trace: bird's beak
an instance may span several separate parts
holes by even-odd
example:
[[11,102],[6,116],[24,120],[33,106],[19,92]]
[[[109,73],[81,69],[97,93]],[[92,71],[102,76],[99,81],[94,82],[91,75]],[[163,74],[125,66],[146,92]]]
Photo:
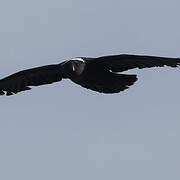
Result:
[[74,73],[75,69],[74,64],[72,67]]

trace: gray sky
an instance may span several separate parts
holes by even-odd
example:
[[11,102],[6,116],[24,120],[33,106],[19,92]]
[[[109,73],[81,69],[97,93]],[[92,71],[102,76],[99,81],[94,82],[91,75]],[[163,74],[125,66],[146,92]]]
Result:
[[[135,70],[130,72],[138,74],[139,80],[136,84],[126,91],[113,95],[104,95],[82,88],[68,80],[46,86],[35,88],[28,92],[9,97],[1,97],[0,108],[1,115],[0,122],[0,179],[7,180],[60,180],[97,180],[101,179],[106,180],[133,180],[159,180],[180,179],[180,146],[179,142],[180,136],[180,120],[179,116],[180,98],[180,69],[162,68]],[[50,0],[33,0],[29,1],[21,0],[0,0],[0,78],[23,69],[60,62],[69,58],[79,56],[88,56],[93,57],[105,55],[125,53],[153,55],[173,57],[180,57],[180,2],[176,0],[153,0],[149,1],[143,0],[121,0],[117,1],[95,0]]]

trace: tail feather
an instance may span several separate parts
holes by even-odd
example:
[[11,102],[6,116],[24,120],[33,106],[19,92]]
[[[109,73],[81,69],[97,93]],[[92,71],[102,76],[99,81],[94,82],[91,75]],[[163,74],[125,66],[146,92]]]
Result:
[[112,73],[112,75],[109,81],[109,78],[108,81],[104,83],[104,85],[102,91],[104,93],[117,93],[121,91],[123,91],[127,89],[137,81],[137,77],[138,76],[134,75],[118,74]]
[[102,93],[110,94],[114,93],[118,93],[127,89],[137,81],[137,76],[135,75],[117,74],[118,73],[108,73],[102,77],[98,77],[94,80],[90,79],[92,80],[87,81],[87,79],[83,82],[75,82],[85,88],[89,89]]

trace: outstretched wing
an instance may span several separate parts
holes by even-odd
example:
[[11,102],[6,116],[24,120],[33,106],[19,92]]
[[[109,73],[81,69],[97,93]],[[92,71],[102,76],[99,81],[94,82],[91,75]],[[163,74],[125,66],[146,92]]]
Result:
[[5,78],[0,80],[0,95],[4,95],[5,93],[3,92],[6,92],[6,95],[12,95],[22,91],[28,90],[32,89],[28,86],[38,86],[46,84],[50,84],[54,82],[61,81],[62,79],[61,65],[59,64],[55,65],[50,65],[34,68],[18,72],[9,76]]
[[180,58],[169,58],[163,57],[149,56],[131,55],[123,54],[121,55],[107,56],[96,58],[91,60],[91,62],[103,65],[105,67],[106,67],[114,72],[120,72],[135,68],[139,68],[140,69],[144,68],[159,67],[168,66],[172,67],[176,67],[180,65]]

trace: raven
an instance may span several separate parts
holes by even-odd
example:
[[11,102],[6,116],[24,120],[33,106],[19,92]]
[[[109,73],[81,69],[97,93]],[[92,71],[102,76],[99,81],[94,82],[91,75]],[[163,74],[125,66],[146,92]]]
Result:
[[128,88],[132,85],[137,81],[137,75],[120,74],[117,72],[121,72],[136,68],[143,69],[141,68],[161,67],[165,66],[176,67],[180,66],[180,58],[173,58],[150,56],[122,54],[121,54],[119,55],[104,56],[95,58],[83,57],[74,58],[63,62],[59,64],[48,65],[25,70],[15,73],[11,75],[0,80],[0,96],[5,94],[8,96],[15,94],[22,91],[30,90],[32,88],[29,86],[37,86],[54,83],[68,78],[77,84],[81,85],[83,87],[102,93],[107,93],[111,94],[114,93],[118,93]]

